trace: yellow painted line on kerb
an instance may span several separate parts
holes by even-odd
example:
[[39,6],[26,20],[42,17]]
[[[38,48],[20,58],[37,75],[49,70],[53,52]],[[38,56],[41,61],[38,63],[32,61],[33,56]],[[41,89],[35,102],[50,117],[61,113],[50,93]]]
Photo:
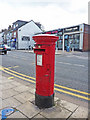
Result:
[[20,66],[14,66],[12,67],[7,67],[10,68],[16,68]]
[[12,68],[16,68],[20,66],[15,66]]
[[79,98],[85,99],[86,100],[90,100],[90,98],[86,97],[76,94],[66,91],[56,88],[54,88],[54,90],[65,93],[70,95],[75,96]]
[[[74,94],[74,93],[63,90],[57,88],[53,88],[57,91],[62,92],[70,95],[75,96],[79,98],[85,99],[86,100],[90,100],[90,98],[76,94]],[[28,81],[32,83],[37,83],[35,81],[22,77],[15,74],[7,71],[3,69],[5,69],[6,68],[2,68],[2,72],[3,71],[9,74],[22,79],[26,81]],[[56,84],[55,83],[55,85],[56,85]],[[63,87],[64,87],[64,86],[63,85]]]
[[7,68],[11,68],[13,67],[9,67]]
[[[56,88],[53,88],[57,91],[62,92],[70,95],[75,96],[79,98],[85,99],[86,100],[90,100],[90,98],[79,95],[69,92]],[[27,79],[22,77],[9,72],[3,69],[3,71],[14,76],[15,76],[24,80],[27,81],[34,83],[37,83],[35,81]]]
[[33,77],[28,76],[17,72],[9,69],[9,68],[2,67],[5,69],[17,74],[22,76],[30,78],[35,80],[35,78]]
[[55,84],[53,84],[57,87],[64,88],[65,89],[76,92],[81,93],[86,95],[90,95],[90,94],[82,91],[77,90],[70,88],[59,85]]
[[[90,93],[88,93],[74,89],[63,86],[56,84],[54,84],[54,86],[66,89],[72,91],[83,94],[88,95],[90,95]],[[17,72],[9,69],[7,68],[3,68],[17,74],[22,76],[30,78],[36,80],[34,77],[31,77]]]
[[15,77],[8,77],[8,79],[13,79]]
[[24,80],[27,81],[32,82],[30,83],[35,83],[35,81],[28,79],[25,78],[12,73],[7,71],[3,69],[2,68],[3,71],[9,74],[19,78]]

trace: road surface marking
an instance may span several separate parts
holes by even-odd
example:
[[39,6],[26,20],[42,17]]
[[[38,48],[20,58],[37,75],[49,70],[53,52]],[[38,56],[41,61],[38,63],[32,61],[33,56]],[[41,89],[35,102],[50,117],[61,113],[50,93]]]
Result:
[[54,88],[54,90],[62,92],[73,96],[87,100],[90,100],[90,98],[86,97],[76,94],[66,91],[56,88]]
[[70,65],[75,66],[85,67],[85,65],[75,64],[68,63],[64,62],[58,62],[58,63]]
[[80,59],[84,59],[88,60],[88,57],[86,56],[79,56],[74,55],[70,56],[66,56],[69,57],[75,57]]
[[[90,98],[86,97],[76,94],[74,94],[74,93],[63,90],[57,88],[53,88],[56,90],[70,95],[75,96],[79,98],[85,99],[86,100],[90,100]],[[36,82],[29,79],[27,79],[23,77],[16,75],[7,71],[3,69],[3,71],[14,76],[15,76],[24,80],[27,81],[34,83],[36,83]]]
[[7,68],[3,68],[5,69],[17,74],[21,75],[22,76],[30,78],[35,80],[35,78],[33,77],[28,76],[17,72],[9,69]]
[[13,79],[15,77],[10,77],[7,79]]
[[[80,91],[69,88],[55,84],[56,87],[59,87],[64,88],[70,90],[73,90],[70,92],[68,91],[62,90],[58,88],[55,88],[56,91],[62,92],[73,96],[87,100],[90,100],[90,98],[76,94],[75,94],[71,92],[73,91],[75,91],[83,94],[90,95],[90,94]],[[18,78],[22,79],[26,81],[28,81],[32,83],[37,83],[35,81],[22,77],[7,71],[4,69],[10,70],[7,68],[3,68],[2,71],[3,71]],[[26,75],[25,74],[25,76],[26,76]],[[30,77],[30,76],[29,75],[29,77]],[[34,79],[35,79],[35,78],[34,77]]]
[[3,69],[3,71],[14,76],[22,79],[30,82],[35,83],[35,81],[28,79],[25,78],[14,74],[7,71]]
[[54,84],[55,86],[66,89],[72,91],[76,92],[87,95],[90,95],[90,94],[85,92],[74,89],[63,86],[56,84]]
[[0,70],[4,69],[2,68],[4,67],[0,66]]
[[[85,92],[74,89],[63,86],[57,84],[53,84],[56,86],[61,88],[68,89],[68,90],[80,93],[87,95],[90,95],[90,94]],[[7,68],[3,68],[17,74],[22,76],[30,78],[34,80],[37,80],[33,77],[31,77],[17,72],[9,69]]]
[[9,67],[7,68],[11,68],[13,67]]
[[20,66],[15,66],[12,68],[16,68]]
[[12,67],[7,67],[10,68],[16,68],[20,66],[14,66]]

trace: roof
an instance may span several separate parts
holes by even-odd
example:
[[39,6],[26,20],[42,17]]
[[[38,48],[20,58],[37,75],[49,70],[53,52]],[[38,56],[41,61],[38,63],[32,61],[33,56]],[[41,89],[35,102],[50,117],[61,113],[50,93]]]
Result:
[[17,20],[17,21],[12,24],[15,24],[19,22],[21,22],[21,24],[17,24],[19,25],[15,28],[14,27],[13,31],[19,30],[17,29],[28,23],[30,22],[19,20]]
[[32,20],[28,21],[30,22],[33,21],[42,31],[41,26],[40,22],[35,22]]
[[14,22],[13,23],[13,24],[17,22],[24,22],[28,23],[28,21],[18,20]]
[[39,26],[39,29],[43,30],[40,28],[40,23],[39,22],[35,22],[32,20],[31,19],[28,23],[24,24],[23,25],[18,28],[20,28],[25,25],[31,22],[31,21],[35,23],[37,26],[38,28]]

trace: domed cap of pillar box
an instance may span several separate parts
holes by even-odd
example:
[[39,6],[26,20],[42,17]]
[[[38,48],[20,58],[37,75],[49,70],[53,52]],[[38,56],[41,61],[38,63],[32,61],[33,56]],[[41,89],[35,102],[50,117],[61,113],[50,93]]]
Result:
[[49,44],[47,43],[51,44],[56,42],[59,38],[58,36],[47,34],[41,34],[33,36],[33,40],[37,43],[35,44]]

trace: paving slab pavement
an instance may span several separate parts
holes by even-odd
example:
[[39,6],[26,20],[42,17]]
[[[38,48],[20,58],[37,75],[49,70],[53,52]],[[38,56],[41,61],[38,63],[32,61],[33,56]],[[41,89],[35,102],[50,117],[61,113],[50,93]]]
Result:
[[24,119],[25,117],[25,120],[29,120],[27,117],[20,112],[18,111],[15,112],[6,118],[14,118],[18,120],[19,119]]
[[14,98],[21,102],[21,103],[25,103],[27,101],[31,101],[31,102],[35,100],[35,95],[30,93],[31,92],[25,91],[27,92],[24,92],[20,94],[14,96]]
[[23,92],[29,90],[29,87],[24,85],[19,86],[14,88],[13,89],[18,92]]
[[15,108],[20,105],[21,105],[21,102],[20,102],[14,98],[13,97],[9,97],[11,98],[4,99],[2,103],[2,108],[10,107],[14,107]]
[[29,101],[25,103],[15,108],[20,111],[26,116],[29,118],[31,118],[38,114],[38,112],[39,114],[41,110],[36,106]]
[[54,107],[43,110],[40,114],[47,118],[62,118],[67,119],[71,114],[72,113],[68,110],[59,106],[55,105]]
[[87,115],[88,117],[88,109],[83,107],[79,106],[76,110],[70,117],[71,118],[86,118]]
[[61,106],[62,107],[63,107],[72,112],[76,110],[78,107],[79,106],[72,103],[62,100],[61,100],[58,102],[56,103]]
[[[44,118],[46,120],[50,120],[52,118],[56,118],[60,119],[62,118],[66,120],[76,119],[83,118],[86,120],[88,117],[88,108],[83,107],[69,102],[64,100],[62,100],[55,96],[54,98],[55,104],[56,105],[52,107],[47,109],[39,109],[35,104],[35,88],[31,83],[27,85],[25,83],[25,85],[16,81],[12,79],[7,79],[7,77],[3,77],[2,75],[2,81],[4,82],[0,82],[0,86],[2,86],[0,100],[0,117],[2,116],[1,112],[7,108],[13,108],[14,110],[15,111],[11,114],[6,115],[6,118],[25,118],[25,120],[29,120],[29,117],[32,120],[34,120],[36,118]],[[8,89],[4,88],[4,83],[6,88]],[[31,89],[30,87],[31,85]]]
[[13,96],[18,94],[18,92],[16,92],[16,91],[12,89],[10,89],[2,91],[2,95],[1,98],[4,99],[11,97],[13,97]]

